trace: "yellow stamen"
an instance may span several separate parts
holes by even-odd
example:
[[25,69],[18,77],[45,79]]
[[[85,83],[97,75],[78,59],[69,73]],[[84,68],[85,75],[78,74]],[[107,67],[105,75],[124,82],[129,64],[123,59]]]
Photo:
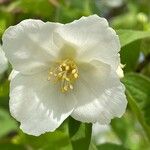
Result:
[[74,75],[74,78],[78,79],[76,78],[78,78],[78,74],[76,72]]
[[69,68],[71,67],[67,66],[65,68],[66,71],[70,69]]
[[72,72],[72,74],[75,74],[76,73],[76,69],[73,69]]
[[48,80],[52,80],[52,79],[57,83],[59,81],[61,82],[60,86],[61,86],[60,88],[62,93],[68,92],[69,90],[73,90],[73,85],[76,80],[79,76],[78,72],[78,68],[74,61],[69,59],[66,59],[60,62],[61,63],[56,64],[56,68],[51,69],[51,71],[49,73]]
[[73,85],[71,85],[69,86],[72,91],[73,89]]

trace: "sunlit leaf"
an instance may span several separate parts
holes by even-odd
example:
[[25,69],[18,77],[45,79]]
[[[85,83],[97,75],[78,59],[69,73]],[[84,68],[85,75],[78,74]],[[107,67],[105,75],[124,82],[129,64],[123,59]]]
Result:
[[0,137],[4,136],[10,133],[11,132],[18,130],[17,129],[17,124],[9,114],[7,111],[1,108],[0,109]]
[[117,30],[117,35],[118,33],[121,42],[121,46],[124,47],[124,46],[129,44],[135,41],[150,37],[150,31],[143,31],[129,30]]

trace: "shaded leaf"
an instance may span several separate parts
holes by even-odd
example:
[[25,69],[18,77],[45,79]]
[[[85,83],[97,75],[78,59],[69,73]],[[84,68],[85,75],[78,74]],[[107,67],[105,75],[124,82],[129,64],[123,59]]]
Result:
[[126,141],[128,137],[128,129],[124,127],[128,125],[125,119],[123,118],[116,118],[111,121],[111,126],[112,128],[115,132],[122,142],[122,143],[126,143]]
[[82,123],[73,119],[74,118],[70,118],[69,121],[69,133],[73,149],[73,150],[77,150],[81,149],[82,150],[88,150],[89,148],[90,143],[91,139],[91,137],[92,125],[90,124]]
[[131,74],[126,74],[123,80],[122,80],[126,87],[129,104],[130,104],[131,108],[137,117],[139,121],[143,127],[149,139],[150,139],[150,115],[149,117],[150,111],[150,82],[149,78],[145,77],[145,76],[134,73],[129,73]]
[[8,103],[9,99],[9,81],[5,81],[7,82],[3,81],[5,82],[0,83],[0,106],[4,108],[8,109],[8,107],[9,101]]
[[3,150],[26,150],[26,149],[23,145],[19,145],[8,143],[0,143],[0,149]]
[[150,106],[150,82],[149,78],[145,77],[145,76],[134,73],[130,73],[130,74],[125,75],[125,79],[124,77],[123,81],[127,89],[135,100],[139,107],[142,111],[146,121],[149,126],[150,126],[150,108],[149,110]]
[[126,72],[134,71],[136,69],[139,57],[140,51],[140,47],[141,43],[138,39],[138,41],[135,41],[130,44],[125,46],[122,48],[120,53],[121,57],[121,63],[125,65],[124,70]]
[[70,143],[67,131],[67,126],[64,126],[63,129],[58,129],[54,132],[52,132],[46,133],[37,137],[25,134],[21,132],[19,136],[17,137],[16,137],[15,141],[18,143],[28,145],[34,150],[51,150],[49,149],[56,150],[71,150],[71,143]]

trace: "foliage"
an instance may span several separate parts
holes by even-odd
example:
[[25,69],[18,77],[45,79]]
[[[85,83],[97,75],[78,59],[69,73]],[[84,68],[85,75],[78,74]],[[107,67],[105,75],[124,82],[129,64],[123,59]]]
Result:
[[24,19],[33,18],[41,19],[44,21],[57,21],[63,23],[69,22],[79,18],[84,15],[85,16],[95,13],[108,19],[111,26],[116,30],[121,42],[121,62],[125,65],[124,69],[125,75],[122,81],[126,87],[126,93],[128,100],[128,108],[126,114],[120,119],[114,118],[111,123],[111,130],[109,135],[115,134],[117,138],[111,139],[111,142],[106,140],[102,143],[96,143],[92,137],[92,125],[78,122],[71,118],[64,122],[62,126],[52,133],[47,133],[38,137],[35,137],[22,133],[19,129],[18,123],[9,115],[9,86],[8,75],[11,69],[11,66],[5,74],[0,76],[0,149],[5,150],[47,150],[51,149],[56,150],[126,150],[130,149],[133,150],[150,150],[150,81],[150,17],[149,0],[124,0],[120,6],[112,7],[103,4],[101,0],[27,0],[0,0],[0,38],[8,26],[14,25]]

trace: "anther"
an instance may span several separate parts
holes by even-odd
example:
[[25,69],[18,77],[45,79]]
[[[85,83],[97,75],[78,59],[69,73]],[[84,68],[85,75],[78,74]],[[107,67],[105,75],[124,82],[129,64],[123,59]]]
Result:
[[78,78],[78,74],[76,72],[74,75],[74,78]]
[[73,86],[71,85],[69,86],[71,90],[73,90]]
[[66,81],[68,81],[69,83],[70,79],[66,77],[66,79],[65,77]]
[[76,69],[73,69],[72,72],[72,74],[75,74],[76,73]]
[[66,66],[65,69],[67,71],[71,68],[68,66]]
[[61,67],[59,67],[59,71],[63,71]]
[[64,86],[63,90],[64,89],[66,92],[68,90],[68,86]]
[[61,65],[64,67],[67,65],[64,63]]
[[52,80],[56,81],[53,83],[61,82],[60,86],[61,86],[60,88],[63,93],[70,91],[68,90],[72,90],[74,89],[73,84],[78,77],[79,77],[78,70],[77,66],[76,66],[75,62],[69,59],[67,59],[65,60],[58,64],[59,65],[55,68],[52,69],[54,70],[50,69],[53,70],[49,72],[48,80],[54,79]]

